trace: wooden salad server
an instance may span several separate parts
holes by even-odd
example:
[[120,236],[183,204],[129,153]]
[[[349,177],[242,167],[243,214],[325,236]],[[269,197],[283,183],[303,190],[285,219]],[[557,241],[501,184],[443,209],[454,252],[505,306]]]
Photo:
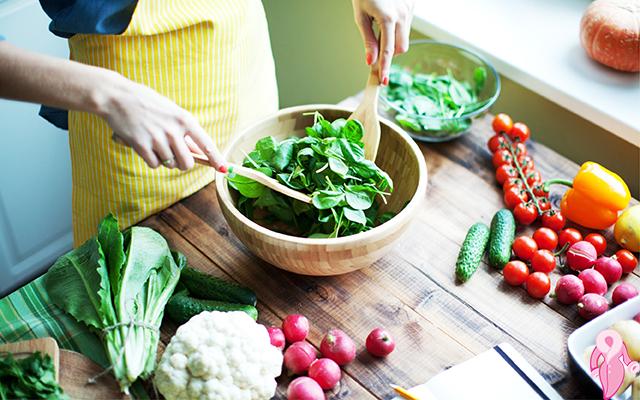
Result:
[[378,75],[378,68],[372,66],[360,105],[357,108],[348,119],[356,119],[362,123],[364,130],[364,134],[363,138],[365,158],[371,161],[375,161],[378,149],[380,138],[380,124],[378,114],[378,105],[379,87],[380,83]]
[[[290,188],[274,179],[269,177],[258,171],[236,164],[227,164],[228,171],[253,180],[273,190],[300,201],[311,204],[312,200],[311,197],[303,193]],[[196,163],[207,166],[210,166],[208,159],[205,155],[195,153],[191,153]]]

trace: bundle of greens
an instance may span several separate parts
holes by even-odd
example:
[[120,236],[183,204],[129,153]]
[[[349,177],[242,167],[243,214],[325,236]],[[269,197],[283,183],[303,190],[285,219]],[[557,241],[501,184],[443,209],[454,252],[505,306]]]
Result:
[[39,352],[35,352],[27,357],[20,359],[16,359],[10,354],[0,355],[0,400],[19,399],[31,399],[64,400],[68,399],[56,381],[53,362],[50,356]]
[[365,159],[362,141],[363,127],[359,121],[339,119],[329,123],[317,111],[314,115],[314,126],[306,128],[307,137],[294,137],[278,142],[271,136],[263,138],[257,142],[254,150],[246,156],[243,165],[258,170],[292,188],[310,194],[313,204],[306,204],[273,191],[250,179],[231,173],[228,177],[229,186],[239,192],[237,199],[237,207],[248,218],[285,233],[314,238],[325,238],[351,235],[368,230],[392,217],[390,213],[378,214],[378,204],[375,200],[377,195],[383,197],[393,190],[391,178],[371,161]]
[[456,119],[466,114],[478,109],[485,105],[489,100],[479,101],[478,95],[486,83],[487,71],[482,67],[475,68],[473,75],[474,84],[458,81],[450,71],[445,75],[413,73],[397,65],[392,65],[389,77],[389,86],[382,91],[385,98],[398,112],[395,118],[402,127],[418,132],[425,130],[439,130],[449,133],[456,133],[467,129],[471,123],[470,119]]
[[158,330],[162,320],[164,308],[178,282],[181,270],[186,264],[186,258],[179,253],[171,252],[165,239],[152,229],[144,227],[132,227],[121,234],[116,218],[110,214],[99,224],[98,234],[78,248],[59,258],[47,273],[44,282],[46,290],[54,303],[78,320],[97,331],[101,338],[113,372],[123,391],[128,394],[130,385],[139,378],[146,378],[154,371],[159,335]]

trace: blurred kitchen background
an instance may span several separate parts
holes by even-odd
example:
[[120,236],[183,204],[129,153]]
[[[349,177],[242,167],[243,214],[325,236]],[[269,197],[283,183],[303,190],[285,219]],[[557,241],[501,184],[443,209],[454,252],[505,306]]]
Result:
[[[544,86],[544,77],[526,76],[499,60],[505,56],[484,51],[479,40],[476,47],[472,41],[501,26],[488,18],[503,18],[510,35],[495,35],[496,48],[505,49],[511,40],[515,50],[546,40],[536,36],[540,30],[552,30],[554,21],[563,21],[556,26],[561,32],[558,40],[545,42],[544,46],[567,45],[570,50],[568,57],[580,67],[574,70],[588,83],[597,79],[605,87],[612,85],[603,95],[608,97],[614,114],[618,91],[623,107],[630,107],[626,99],[637,94],[635,110],[640,109],[639,75],[613,72],[590,61],[578,46],[578,21],[589,0],[521,0],[510,2],[491,0],[480,2],[469,0],[441,1],[419,1],[420,18],[415,19],[413,38],[431,37],[478,50],[498,67],[502,81],[502,93],[493,108],[493,112],[505,112],[529,125],[534,139],[543,143],[578,163],[593,159],[620,174],[630,186],[634,197],[638,198],[640,181],[640,127],[622,130],[602,128],[616,124],[589,121],[607,121],[607,115],[581,117],[561,104],[576,104],[575,110],[585,108],[580,96],[554,96],[551,90],[543,90],[549,98],[542,96],[536,88]],[[32,279],[61,254],[71,248],[71,202],[70,164],[66,135],[37,116],[38,106],[0,100],[0,132],[4,142],[0,149],[0,267],[0,295],[12,285]],[[363,45],[352,15],[351,2],[347,0],[263,0],[268,19],[279,85],[281,107],[310,103],[335,103],[358,92],[363,87],[366,76]],[[67,42],[52,35],[47,29],[49,21],[36,0],[0,0],[0,33],[17,46],[60,57],[68,57]],[[538,64],[547,69],[560,61],[532,50],[530,64]],[[478,13],[474,10],[481,2],[486,12]],[[537,30],[528,30],[528,24],[537,24]],[[456,21],[457,16],[471,22]],[[585,89],[578,83],[575,90]]]

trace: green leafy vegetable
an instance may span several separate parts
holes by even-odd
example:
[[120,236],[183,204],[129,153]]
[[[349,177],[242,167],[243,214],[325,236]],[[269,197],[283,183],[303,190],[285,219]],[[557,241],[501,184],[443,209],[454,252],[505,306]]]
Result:
[[178,281],[181,269],[186,265],[186,258],[181,254],[170,250],[164,238],[152,229],[144,227],[132,227],[121,234],[116,218],[110,214],[99,225],[98,234],[79,247],[59,258],[45,276],[44,285],[54,303],[77,319],[96,331],[101,337],[115,376],[125,394],[136,379],[148,377],[154,370],[159,334],[158,330],[162,319],[164,308]]
[[49,355],[36,352],[22,359],[16,359],[10,354],[0,354],[0,400],[19,399],[32,399],[65,400],[68,398],[55,380],[55,371],[52,359]]
[[309,193],[312,198],[312,205],[305,204],[268,189],[258,183],[231,173],[227,177],[229,186],[238,192],[237,207],[243,214],[274,229],[297,235],[318,238],[345,236],[365,231],[389,219],[393,213],[377,219],[378,204],[376,198],[384,199],[393,189],[391,178],[371,161],[365,159],[362,141],[364,133],[362,124],[356,120],[335,119],[332,123],[326,120],[318,113],[314,113],[314,125],[306,128],[307,137],[291,138],[278,142],[272,137],[263,138],[256,143],[255,149],[246,156],[243,165],[260,171],[277,179],[282,183],[294,189]]
[[479,101],[478,95],[485,85],[487,77],[487,70],[482,67],[477,67],[473,72],[473,86],[468,82],[458,81],[450,71],[447,75],[425,74],[413,73],[396,65],[392,65],[389,80],[389,84],[383,93],[388,103],[392,104],[396,110],[400,110],[396,115],[396,121],[404,128],[419,132],[426,130],[431,131],[438,131],[444,136],[457,133],[466,130],[470,125],[470,119],[457,119],[465,114],[478,109],[485,105],[487,101]]

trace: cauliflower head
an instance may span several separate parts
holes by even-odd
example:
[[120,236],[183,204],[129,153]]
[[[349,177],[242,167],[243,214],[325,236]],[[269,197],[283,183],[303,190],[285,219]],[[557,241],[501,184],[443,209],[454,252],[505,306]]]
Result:
[[275,378],[280,375],[283,358],[282,353],[271,344],[266,328],[256,322],[244,312],[209,312],[205,311],[195,316],[179,328],[167,347],[156,370],[154,381],[157,388],[167,399],[257,400],[270,399],[275,394],[276,384]]

